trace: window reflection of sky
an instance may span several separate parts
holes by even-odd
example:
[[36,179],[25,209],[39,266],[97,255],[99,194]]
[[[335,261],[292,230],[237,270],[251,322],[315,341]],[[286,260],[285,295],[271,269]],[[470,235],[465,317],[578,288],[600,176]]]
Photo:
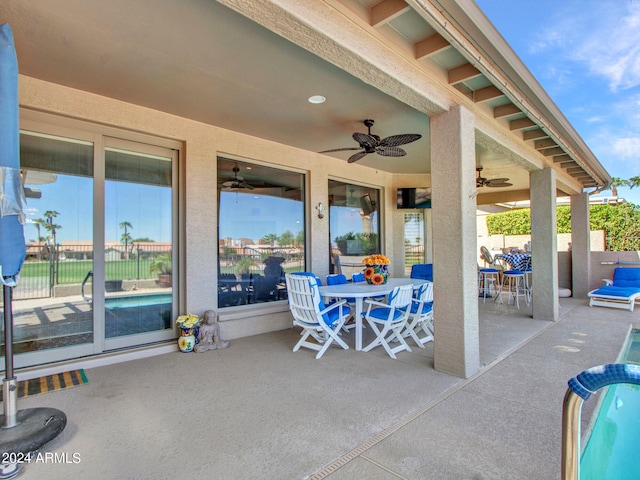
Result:
[[229,238],[247,238],[257,241],[269,234],[280,235],[288,230],[295,236],[304,229],[304,219],[303,202],[279,197],[231,191],[222,191],[220,197],[220,216],[219,235],[220,239]]
[[[129,231],[132,238],[149,238],[154,241],[163,242],[171,242],[171,188],[121,182],[106,181],[105,186],[105,195],[108,201],[105,216],[105,241],[119,241],[123,232],[120,223],[127,221],[134,227]],[[93,238],[93,179],[85,177],[58,174],[55,183],[37,186],[42,192],[41,198],[28,198],[26,211],[28,222],[25,226],[26,241],[37,240],[37,228],[33,222],[34,219],[44,218],[44,213],[49,210],[59,212],[53,221],[62,227],[56,231],[57,241],[84,241],[91,242]],[[45,237],[46,231],[41,227],[40,235]]]

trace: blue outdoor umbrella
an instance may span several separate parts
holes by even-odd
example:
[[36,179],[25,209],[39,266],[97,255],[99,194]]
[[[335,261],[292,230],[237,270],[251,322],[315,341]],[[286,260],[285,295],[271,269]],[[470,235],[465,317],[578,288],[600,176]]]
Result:
[[[4,414],[0,416],[0,462],[7,458],[7,454],[16,453],[27,453],[35,451],[59,434],[66,426],[66,417],[64,413],[52,408],[32,408],[18,411],[16,406],[17,390],[17,380],[13,373],[13,331],[12,290],[17,284],[26,252],[23,226],[24,218],[23,208],[24,196],[20,178],[18,86],[18,68],[12,32],[9,24],[1,24],[0,29],[0,279],[3,285],[3,310],[5,337],[5,377],[3,381],[3,404]],[[11,463],[0,464],[0,478],[10,478],[18,474],[18,465]]]

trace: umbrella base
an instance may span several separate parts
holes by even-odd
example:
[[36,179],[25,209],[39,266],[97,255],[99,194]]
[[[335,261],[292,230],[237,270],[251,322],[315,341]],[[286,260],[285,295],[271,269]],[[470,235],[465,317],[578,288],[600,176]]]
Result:
[[[35,408],[19,410],[16,415],[17,423],[15,426],[8,428],[0,427],[0,453],[4,454],[6,453],[25,454],[35,451],[54,438],[65,428],[67,419],[65,414],[61,411],[56,409],[55,408]],[[5,416],[0,414],[0,425],[4,425],[5,421]]]

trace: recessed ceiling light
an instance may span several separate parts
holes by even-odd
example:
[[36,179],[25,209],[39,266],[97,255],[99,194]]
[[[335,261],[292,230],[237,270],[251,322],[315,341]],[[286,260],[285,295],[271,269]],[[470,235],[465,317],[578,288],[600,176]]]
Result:
[[315,95],[308,98],[308,101],[313,104],[320,104],[325,102],[326,100],[327,99],[323,96],[319,95]]

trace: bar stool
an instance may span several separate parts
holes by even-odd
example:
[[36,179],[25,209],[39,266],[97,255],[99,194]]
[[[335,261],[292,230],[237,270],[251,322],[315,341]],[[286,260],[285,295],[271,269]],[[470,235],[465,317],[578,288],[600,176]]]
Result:
[[483,303],[486,303],[487,291],[492,299],[494,294],[494,289],[496,289],[500,283],[499,278],[499,270],[492,268],[480,268],[478,275],[478,282],[479,294],[483,296]]
[[524,296],[526,302],[527,296],[525,281],[525,275],[523,271],[517,270],[508,270],[503,272],[503,279],[499,297],[499,303],[502,303],[502,296],[505,290],[505,286],[508,295],[507,304],[510,304],[512,295],[514,298],[514,303],[519,310],[519,296]]
[[532,300],[532,265],[531,258],[529,258],[524,270],[524,275],[526,295],[527,304],[530,305]]

